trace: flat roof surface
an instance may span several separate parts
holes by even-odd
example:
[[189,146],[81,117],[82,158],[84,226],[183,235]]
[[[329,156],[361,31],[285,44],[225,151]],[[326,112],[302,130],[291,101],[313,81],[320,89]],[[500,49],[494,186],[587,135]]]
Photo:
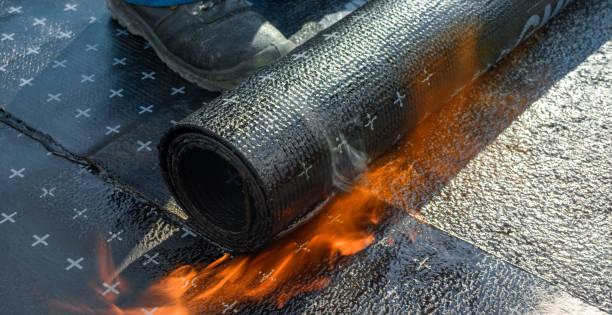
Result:
[[[579,0],[440,111],[424,122],[380,163],[399,155],[408,161],[400,174],[411,179],[388,205],[390,216],[376,231],[376,241],[365,250],[296,281],[310,283],[322,276],[330,280],[325,288],[293,297],[278,309],[278,294],[251,304],[219,299],[211,302],[227,312],[278,313],[314,312],[347,313],[463,312],[496,313],[612,312],[612,234],[612,111],[611,106],[612,5],[609,1]],[[121,307],[138,307],[145,314],[158,307],[154,304],[139,305],[136,298],[153,282],[180,266],[208,264],[224,254],[180,224],[165,211],[175,209],[159,173],[156,144],[162,134],[174,123],[219,95],[196,88],[165,67],[143,40],[128,34],[110,19],[102,1],[51,2],[10,0],[0,3],[0,105],[4,109],[0,126],[0,245],[2,269],[0,276],[1,314],[70,313],[103,307],[110,296]],[[111,260],[121,273],[121,280],[105,282]],[[286,22],[282,29],[290,34],[300,29]],[[270,281],[270,270],[260,270],[263,281]],[[296,9],[304,23],[310,16]],[[198,283],[187,283],[197,292]],[[255,2],[266,13],[263,3]]]

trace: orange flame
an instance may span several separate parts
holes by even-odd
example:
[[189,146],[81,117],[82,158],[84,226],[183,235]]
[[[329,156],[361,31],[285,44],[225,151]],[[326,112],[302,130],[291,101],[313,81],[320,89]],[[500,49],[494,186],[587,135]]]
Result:
[[[250,256],[242,256],[232,259],[226,254],[205,267],[183,266],[176,269],[152,286],[145,295],[161,297],[168,301],[166,305],[157,309],[155,314],[190,314],[205,310],[209,312],[222,312],[246,302],[254,302],[276,294],[276,303],[279,308],[296,295],[321,289],[329,285],[329,279],[322,277],[302,283],[293,281],[313,270],[321,264],[333,265],[340,257],[353,255],[369,246],[374,240],[373,227],[381,221],[383,204],[366,191],[357,189],[350,193],[335,199],[306,225],[299,228],[257,254]],[[281,286],[283,293],[276,292]]]
[[[330,279],[325,276],[305,277],[328,267],[332,267],[341,257],[353,255],[363,250],[375,241],[374,229],[383,219],[385,203],[371,194],[364,186],[357,186],[353,191],[336,197],[308,222],[254,255],[241,256],[233,258],[227,253],[206,266],[183,265],[177,268],[150,286],[142,296],[138,307],[123,309],[116,305],[115,294],[103,295],[107,308],[97,309],[83,305],[70,305],[54,302],[55,306],[74,313],[120,315],[143,314],[143,310],[154,310],[156,315],[174,314],[183,315],[205,313],[224,313],[237,308],[245,303],[256,302],[271,297],[279,309],[297,295],[323,289],[329,285]],[[99,260],[99,277],[106,284],[120,283],[122,294],[127,293],[127,283],[115,275],[115,269],[105,241],[101,241],[98,250]],[[96,291],[101,292],[96,281]]]

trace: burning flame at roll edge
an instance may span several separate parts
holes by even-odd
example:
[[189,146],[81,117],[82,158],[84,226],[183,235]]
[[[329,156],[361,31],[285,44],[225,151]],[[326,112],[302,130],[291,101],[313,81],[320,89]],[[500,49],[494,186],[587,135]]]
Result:
[[347,195],[337,198],[308,223],[256,254],[231,258],[228,253],[205,267],[185,266],[179,267],[150,288],[150,293],[155,296],[166,297],[171,304],[159,307],[155,314],[192,314],[205,310],[209,312],[221,312],[246,302],[254,302],[273,297],[277,306],[281,307],[295,295],[325,288],[331,282],[327,276],[307,276],[308,272],[317,271],[334,264],[339,257],[353,255],[369,246],[375,239],[372,228],[382,220],[383,203],[374,198],[368,192],[357,189]]
[[[115,290],[122,293],[129,291],[128,283],[115,274],[115,269],[108,249],[102,240],[98,249],[99,263],[99,276],[106,286],[100,290],[99,282],[91,283],[96,291],[101,291],[106,307],[102,309],[95,309],[82,305],[77,306],[60,303],[56,305],[72,312],[92,314],[142,314],[154,310],[155,315],[174,314],[182,315],[203,313],[229,313],[245,303],[251,303],[269,299],[280,308],[297,295],[322,289],[329,285],[331,279],[320,272],[332,266],[342,257],[353,255],[363,250],[375,241],[374,229],[384,218],[385,203],[362,185],[357,185],[352,191],[334,198],[314,217],[307,223],[255,254],[235,257],[226,254],[206,266],[183,265],[177,268],[153,284],[140,296],[138,306],[126,309],[116,306],[117,296],[111,287],[116,284]],[[367,174],[362,181],[367,181]]]

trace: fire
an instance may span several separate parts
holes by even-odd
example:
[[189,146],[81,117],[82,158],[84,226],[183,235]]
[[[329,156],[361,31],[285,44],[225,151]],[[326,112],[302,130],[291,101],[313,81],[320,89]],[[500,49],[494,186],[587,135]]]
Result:
[[[353,255],[362,251],[375,241],[375,227],[381,223],[384,218],[386,203],[373,195],[371,190],[364,185],[357,185],[351,192],[340,195],[333,199],[314,217],[308,223],[301,226],[256,254],[235,257],[225,254],[213,262],[204,266],[186,265],[178,267],[162,278],[151,285],[140,297],[136,307],[130,308],[117,307],[116,294],[103,294],[97,280],[93,286],[98,293],[96,297],[102,297],[105,306],[98,309],[83,305],[70,305],[53,301],[53,305],[72,313],[122,315],[143,314],[143,310],[154,310],[156,315],[174,314],[183,315],[206,313],[226,313],[243,305],[269,299],[280,309],[290,300],[298,295],[323,289],[329,285],[331,281],[327,276],[321,275],[320,271],[333,267],[337,261],[343,257]],[[130,291],[126,281],[117,275],[106,243],[102,239],[98,251],[100,280],[109,291],[115,283],[123,296]]]
[[[280,308],[294,296],[324,288],[330,283],[329,279],[323,276],[302,280],[309,271],[315,271],[319,268],[333,265],[340,257],[353,255],[365,249],[375,240],[373,227],[380,223],[384,212],[384,203],[373,197],[368,191],[357,188],[350,193],[338,197],[309,222],[256,254],[231,258],[228,253],[206,266],[201,267],[188,265],[179,267],[150,287],[145,296],[150,298],[155,297],[163,299],[165,303],[163,307],[158,307],[155,314],[190,314],[202,312],[219,312],[249,302],[256,302],[268,297],[275,296],[275,304]],[[131,310],[126,310],[124,314],[130,314]]]

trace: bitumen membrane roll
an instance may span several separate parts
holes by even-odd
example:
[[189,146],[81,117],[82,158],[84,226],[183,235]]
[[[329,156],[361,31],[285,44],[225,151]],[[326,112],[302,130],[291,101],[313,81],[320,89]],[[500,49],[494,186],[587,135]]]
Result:
[[170,130],[160,144],[161,166],[169,188],[189,216],[188,223],[206,238],[224,248],[241,252],[257,249],[315,209],[321,202],[341,189],[346,189],[370,162],[385,152],[429,114],[441,107],[468,84],[500,60],[521,42],[562,10],[570,0],[374,0],[298,48],[290,55],[254,75],[210,104],[193,113]]

